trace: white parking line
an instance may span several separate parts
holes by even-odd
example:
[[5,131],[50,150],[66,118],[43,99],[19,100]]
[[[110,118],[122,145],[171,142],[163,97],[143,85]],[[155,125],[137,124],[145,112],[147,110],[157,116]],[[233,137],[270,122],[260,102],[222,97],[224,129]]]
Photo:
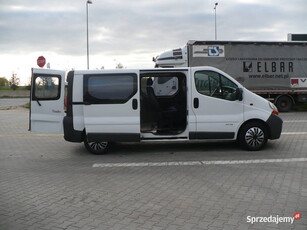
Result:
[[307,132],[283,132],[280,134],[285,135],[306,135],[307,133]]
[[242,164],[249,164],[270,163],[277,163],[298,162],[306,162],[307,158],[288,158],[284,159],[268,159],[246,160],[238,160],[222,161],[224,160],[218,161],[188,161],[166,162],[151,162],[129,163],[96,163],[91,166],[94,168],[104,168],[125,167],[153,167],[174,166],[193,166],[214,165],[221,165]]
[[282,122],[287,123],[306,123],[307,121],[307,120],[285,120]]

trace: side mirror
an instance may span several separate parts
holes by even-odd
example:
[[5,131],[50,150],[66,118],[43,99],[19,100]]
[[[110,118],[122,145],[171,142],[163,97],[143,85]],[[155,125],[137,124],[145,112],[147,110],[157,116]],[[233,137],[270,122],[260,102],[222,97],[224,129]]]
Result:
[[236,100],[242,101],[243,99],[243,89],[241,88],[237,88],[236,91]]

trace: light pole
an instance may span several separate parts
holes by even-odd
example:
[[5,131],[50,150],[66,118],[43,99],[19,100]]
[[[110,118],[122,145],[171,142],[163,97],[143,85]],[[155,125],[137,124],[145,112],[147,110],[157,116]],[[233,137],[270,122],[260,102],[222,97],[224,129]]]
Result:
[[214,6],[215,14],[215,40],[217,40],[217,28],[216,15],[216,10],[218,3],[215,3],[215,8]]
[[93,3],[92,2],[91,0],[87,0],[86,5],[86,21],[87,37],[87,69],[89,69],[89,39],[88,24],[88,5]]

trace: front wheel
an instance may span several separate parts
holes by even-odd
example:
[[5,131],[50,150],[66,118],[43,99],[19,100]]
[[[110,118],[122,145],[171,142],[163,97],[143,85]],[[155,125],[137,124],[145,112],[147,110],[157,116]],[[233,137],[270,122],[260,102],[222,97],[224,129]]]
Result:
[[110,143],[108,142],[102,142],[104,141],[98,142],[89,142],[87,138],[85,138],[84,143],[85,148],[91,153],[96,154],[96,155],[103,154],[107,153],[110,147]]
[[241,146],[246,149],[252,151],[256,151],[261,149],[266,145],[268,138],[268,133],[267,129],[265,125],[259,122],[252,122],[245,124],[240,130],[238,136],[238,141]]

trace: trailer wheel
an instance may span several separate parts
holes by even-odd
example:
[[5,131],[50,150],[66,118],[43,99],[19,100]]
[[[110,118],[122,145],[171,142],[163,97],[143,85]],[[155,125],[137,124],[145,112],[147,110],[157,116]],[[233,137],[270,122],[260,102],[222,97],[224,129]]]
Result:
[[278,98],[276,102],[277,109],[281,112],[288,112],[292,109],[293,105],[293,103],[292,99],[288,96],[282,96]]
[[87,138],[85,138],[84,143],[85,148],[91,153],[96,155],[103,154],[107,153],[110,147],[110,143],[108,142],[102,142],[104,141],[98,142],[89,142]]
[[259,122],[255,121],[245,124],[240,130],[238,136],[238,141],[241,146],[246,149],[252,151],[256,151],[260,150],[266,145],[268,138],[268,133],[267,129],[265,125]]

